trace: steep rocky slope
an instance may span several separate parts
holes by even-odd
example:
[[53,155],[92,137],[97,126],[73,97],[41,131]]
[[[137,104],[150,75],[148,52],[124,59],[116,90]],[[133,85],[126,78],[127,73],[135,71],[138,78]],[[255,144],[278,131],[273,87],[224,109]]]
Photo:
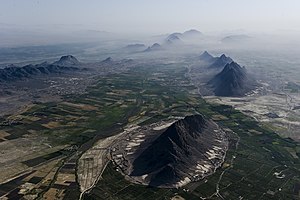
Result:
[[248,74],[245,68],[241,66],[234,62],[230,62],[232,63],[226,65],[222,71],[211,79],[208,84],[212,87],[214,92],[216,96],[242,96],[249,92],[255,88],[257,84],[255,80],[249,75]]
[[228,145],[225,133],[212,121],[200,115],[193,115],[177,121],[169,127],[150,144],[132,161],[129,176],[135,178],[139,179],[139,181],[152,186],[163,187],[179,187],[190,181],[203,177],[213,172],[222,162]]

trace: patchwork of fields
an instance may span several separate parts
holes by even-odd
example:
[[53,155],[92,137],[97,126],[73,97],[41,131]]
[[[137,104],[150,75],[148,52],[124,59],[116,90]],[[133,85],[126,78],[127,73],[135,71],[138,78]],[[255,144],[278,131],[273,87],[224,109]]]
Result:
[[[289,139],[282,139],[270,129],[228,106],[206,103],[199,95],[196,89],[186,76],[187,70],[184,64],[163,64],[134,68],[121,74],[114,74],[98,77],[96,83],[88,88],[85,94],[79,95],[65,95],[62,102],[33,104],[21,113],[0,119],[0,144],[1,160],[0,167],[1,173],[0,182],[9,179],[11,180],[0,185],[0,197],[5,196],[9,199],[23,198],[28,199],[40,198],[45,199],[74,199],[79,198],[81,191],[78,182],[78,159],[99,140],[119,134],[126,128],[136,125],[142,126],[173,117],[182,117],[192,114],[201,113],[213,119],[228,133],[230,140],[230,146],[224,164],[218,169],[216,173],[203,180],[189,184],[180,189],[158,189],[137,185],[126,181],[120,173],[116,171],[112,163],[108,164],[99,181],[91,191],[82,197],[86,199],[169,199],[175,196],[187,199],[242,199],[299,199],[300,181],[300,145]],[[86,173],[93,175],[93,170],[99,166],[92,156],[82,160],[82,166],[91,166]],[[108,156],[104,155],[105,159],[109,160]],[[110,148],[103,149],[108,152]]]

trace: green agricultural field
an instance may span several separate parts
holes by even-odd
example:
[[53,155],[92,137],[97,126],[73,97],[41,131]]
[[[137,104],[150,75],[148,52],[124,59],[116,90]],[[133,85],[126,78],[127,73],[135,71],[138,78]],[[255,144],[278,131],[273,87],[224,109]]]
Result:
[[[91,193],[86,196],[86,199],[169,199],[177,194],[188,199],[210,198],[213,199],[237,199],[242,197],[246,199],[299,199],[299,196],[292,190],[300,180],[299,159],[295,159],[286,149],[286,146],[295,150],[299,148],[299,144],[287,139],[283,139],[271,131],[261,128],[259,124],[240,113],[228,107],[215,105],[209,105],[204,105],[211,110],[205,114],[209,116],[219,113],[226,116],[228,119],[219,123],[223,126],[229,128],[236,133],[231,133],[231,144],[224,165],[217,172],[206,179],[198,182],[189,184],[185,187],[186,191],[174,189],[158,189],[141,186],[133,184],[127,181],[117,172],[113,168],[111,163],[103,175],[103,179],[99,181],[96,187]],[[245,133],[250,128],[262,132],[262,134],[251,136]],[[277,178],[273,173],[282,171],[286,176],[282,179]],[[279,141],[277,146],[272,145],[272,141]],[[234,120],[238,125],[231,125]],[[218,185],[219,193],[215,193]],[[126,189],[126,197],[122,191]],[[114,187],[109,187],[112,182]],[[105,197],[100,195],[105,193]],[[239,118],[235,117],[239,114]],[[300,155],[298,150],[297,155]],[[159,194],[159,196],[154,195]]]
[[[14,126],[1,126],[1,131],[9,134],[6,139],[15,139],[22,138],[34,133],[36,137],[45,138],[45,143],[53,148],[57,147],[56,151],[48,152],[31,155],[30,159],[20,160],[21,164],[30,167],[47,163],[56,159],[65,159],[61,162],[61,166],[53,175],[53,180],[49,182],[47,189],[38,188],[32,189],[41,196],[47,191],[47,196],[55,191],[66,199],[77,199],[80,193],[76,182],[75,169],[68,169],[69,177],[75,177],[69,181],[70,185],[57,185],[56,177],[64,177],[65,171],[59,171],[69,166],[68,161],[74,166],[81,153],[99,139],[108,137],[121,132],[125,126],[134,123],[141,126],[162,120],[172,116],[181,117],[192,114],[201,113],[208,117],[215,118],[216,122],[226,130],[230,139],[230,146],[223,166],[214,174],[201,181],[189,184],[181,189],[163,189],[151,188],[130,183],[118,172],[114,168],[113,164],[109,164],[103,174],[102,178],[90,192],[83,197],[87,199],[169,199],[174,196],[178,195],[188,200],[201,198],[214,199],[299,199],[300,167],[300,145],[292,140],[281,138],[270,129],[228,106],[207,104],[199,95],[195,93],[196,89],[185,76],[187,70],[184,65],[173,64],[149,66],[134,68],[123,74],[111,74],[107,76],[97,78],[96,83],[88,88],[85,94],[78,96],[65,96],[61,102],[36,104],[30,109],[26,111]],[[284,178],[277,178],[274,173],[284,173]],[[0,122],[6,122],[5,118]]]
[[[176,101],[179,105],[170,110],[166,109],[159,116],[163,118],[164,114],[169,115],[172,113],[183,113],[188,110],[192,112],[197,111],[209,117],[218,117],[217,121],[223,128],[232,130],[227,132],[230,136],[230,148],[227,153],[226,159],[222,167],[217,172],[206,179],[198,182],[189,184],[184,187],[186,191],[174,189],[156,189],[133,184],[125,180],[118,172],[114,171],[112,164],[108,167],[100,181],[90,194],[86,195],[86,199],[169,199],[177,194],[187,199],[197,199],[201,198],[216,199],[237,199],[241,198],[248,199],[299,199],[299,194],[294,189],[300,181],[300,163],[299,159],[295,159],[295,155],[300,157],[299,144],[291,140],[280,137],[270,129],[239,112],[229,106],[221,105],[212,105],[205,103],[200,97],[195,97],[198,101],[185,100],[193,96],[187,88],[181,87],[181,91],[177,94],[173,92],[171,96],[166,93],[167,96]],[[273,174],[277,172],[282,172],[286,176],[283,178],[278,178]],[[164,104],[172,107],[167,98],[164,98]],[[144,123],[152,123],[155,119],[151,119]],[[163,89],[161,87],[156,90]],[[168,86],[167,90],[171,90]],[[124,189],[127,192],[123,193]],[[159,196],[154,195],[159,194]]]

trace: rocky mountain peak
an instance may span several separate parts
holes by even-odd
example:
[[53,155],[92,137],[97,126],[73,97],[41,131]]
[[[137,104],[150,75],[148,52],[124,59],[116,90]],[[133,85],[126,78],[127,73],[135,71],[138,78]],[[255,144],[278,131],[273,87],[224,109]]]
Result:
[[[177,187],[178,184],[190,174],[197,173],[194,171],[198,161],[201,160],[205,163],[207,162],[211,163],[207,158],[205,154],[214,146],[220,146],[220,155],[223,155],[224,151],[226,151],[227,142],[225,142],[223,131],[216,131],[219,129],[217,125],[210,120],[205,118],[203,115],[198,114],[196,115],[188,116],[175,122],[164,131],[146,148],[132,161],[132,170],[129,174],[129,176],[134,177],[144,176],[148,177],[144,181],[153,186],[166,187]],[[215,142],[218,137],[220,141],[224,141],[224,143],[217,143]],[[213,168],[216,167],[213,165],[207,165]]]
[[53,64],[58,65],[79,65],[80,63],[74,56],[70,55],[65,55],[67,56],[62,56],[59,61],[54,62]]
[[233,62],[226,64],[222,71],[218,74],[211,80],[210,79],[209,83],[213,88],[215,95],[220,96],[242,96],[244,95],[255,88],[256,82],[253,78],[248,75],[246,69],[235,62],[231,61]]

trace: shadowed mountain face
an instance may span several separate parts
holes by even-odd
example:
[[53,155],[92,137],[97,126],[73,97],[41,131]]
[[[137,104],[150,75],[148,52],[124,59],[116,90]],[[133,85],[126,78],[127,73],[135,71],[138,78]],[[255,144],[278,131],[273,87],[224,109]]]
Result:
[[34,65],[27,65],[22,67],[10,66],[3,69],[0,69],[0,82],[10,81],[14,81],[23,79],[30,78],[37,75],[48,75],[58,73],[68,72],[73,71],[77,71],[81,69],[79,67],[78,69],[79,62],[75,57],[71,56],[62,56],[59,61],[57,61],[52,64],[50,64],[46,62],[40,64]]
[[214,92],[216,96],[242,96],[256,87],[256,83],[253,78],[249,77],[245,68],[241,66],[234,62],[230,62],[232,63],[226,65],[222,71],[218,74],[211,80],[209,82],[209,86],[210,84],[213,88]]
[[112,63],[113,61],[114,60],[110,57],[107,58],[100,62],[103,63]]
[[192,116],[188,116],[174,123],[149,145],[133,162],[133,169],[130,176],[141,176],[146,175],[150,186],[154,186],[171,187],[175,185],[186,177],[187,177],[195,171],[191,169],[196,166],[198,161],[208,161],[205,153],[215,145],[217,137],[217,133],[215,132],[218,128],[216,124],[211,121],[206,119],[201,115],[194,115]]
[[71,55],[66,55],[68,56],[62,56],[59,61],[54,62],[53,65],[69,66],[77,65],[81,64],[80,63],[75,57]]

